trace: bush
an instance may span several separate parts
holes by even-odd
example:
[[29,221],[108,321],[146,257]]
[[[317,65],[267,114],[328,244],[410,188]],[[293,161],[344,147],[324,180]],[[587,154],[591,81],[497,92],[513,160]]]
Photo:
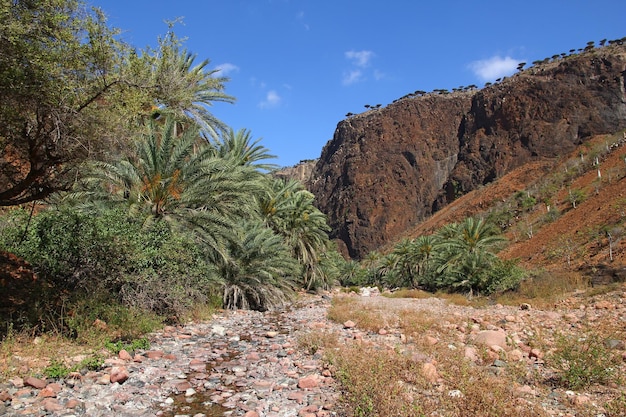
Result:
[[[121,302],[124,306],[151,312],[174,319],[179,317],[196,303],[204,303],[218,290],[217,278],[200,245],[189,236],[171,229],[165,221],[145,225],[128,216],[123,210],[102,209],[95,213],[82,213],[68,206],[44,211],[30,219],[24,211],[16,210],[2,218],[0,248],[22,257],[32,265],[39,278],[42,287],[33,303],[26,303],[30,309],[36,308],[37,315],[28,319],[24,326],[50,327],[70,332],[74,337],[81,331],[87,331],[94,319],[103,317],[93,317],[89,304],[81,301],[97,299],[99,304],[113,306]],[[82,320],[80,316],[66,317],[68,310],[81,311],[83,308],[90,319]]]
[[582,337],[575,336],[557,335],[556,342],[556,349],[548,358],[550,365],[559,371],[559,381],[566,388],[575,390],[587,387],[593,383],[610,383],[616,375],[618,368],[614,365],[621,360],[616,353],[610,350],[604,343],[604,338],[594,332],[589,332]]

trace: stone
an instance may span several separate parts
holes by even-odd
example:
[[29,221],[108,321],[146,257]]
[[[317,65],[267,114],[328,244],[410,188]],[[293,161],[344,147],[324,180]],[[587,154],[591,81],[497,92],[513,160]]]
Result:
[[247,411],[244,415],[244,417],[259,417],[259,413],[253,410],[249,410],[251,411]]
[[507,359],[509,359],[511,361],[519,361],[523,359],[524,357],[524,353],[519,349],[513,349],[507,353]]
[[315,388],[319,386],[319,381],[316,375],[312,374],[307,376],[306,376],[298,380],[298,388],[303,389],[310,389]]
[[440,341],[438,339],[432,336],[425,336],[424,340],[426,344],[431,346],[436,344]]
[[108,326],[107,323],[99,319],[97,319],[92,323],[93,327],[99,330],[103,330],[101,331],[107,330]]
[[356,323],[350,320],[347,321],[343,323],[344,328],[349,329],[354,328],[356,327]]
[[105,375],[101,375],[96,381],[96,384],[102,385],[106,385],[111,383],[111,376],[108,374],[103,374]]
[[504,349],[507,349],[506,335],[504,332],[497,330],[485,330],[477,333],[473,340],[475,344],[483,345],[489,347],[494,346],[498,346]]
[[48,412],[58,412],[63,410],[64,408],[58,401],[57,399],[53,398],[44,398],[41,403],[44,409]]
[[56,397],[57,393],[55,392],[51,389],[47,387],[46,387],[39,391],[38,396],[40,397],[47,398],[51,398]]
[[110,379],[111,383],[117,383],[122,384],[129,378],[129,374],[126,368],[122,366],[116,366],[111,369],[110,375]]
[[24,386],[24,380],[20,377],[15,377],[8,380],[15,388],[23,388]]
[[132,359],[131,354],[130,356],[129,352],[124,349],[123,349],[118,353],[118,357],[123,360],[126,361],[131,361]]
[[42,389],[46,387],[47,383],[43,380],[30,376],[25,378],[23,382],[25,386],[29,386],[38,389]]
[[275,338],[279,333],[275,331],[269,331],[264,335],[268,338]]
[[160,350],[156,350],[152,351],[149,351],[145,352],[145,356],[150,359],[159,359],[163,357],[164,356],[164,352]]
[[427,380],[432,383],[436,383],[439,378],[439,375],[436,367],[433,363],[429,362],[427,362],[422,365],[422,373],[426,379]]
[[218,335],[219,336],[224,336],[226,332],[226,328],[224,326],[218,325],[213,325],[211,329],[211,332]]
[[75,399],[70,399],[65,403],[65,407],[69,409],[82,408],[83,406],[83,405],[79,400]]
[[469,346],[466,346],[464,350],[464,357],[469,360],[476,363],[480,360],[477,349],[473,347]]
[[543,359],[544,355],[544,354],[541,350],[536,348],[532,348],[529,353],[529,357],[532,358],[539,359]]

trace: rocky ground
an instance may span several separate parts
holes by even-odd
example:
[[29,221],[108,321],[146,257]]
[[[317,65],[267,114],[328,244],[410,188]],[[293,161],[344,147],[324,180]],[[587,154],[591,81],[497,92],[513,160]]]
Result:
[[132,352],[121,351],[118,357],[108,359],[103,370],[73,374],[64,380],[54,381],[35,378],[13,378],[0,384],[0,415],[15,416],[165,416],[308,416],[312,417],[338,415],[336,408],[338,396],[334,381],[329,372],[323,369],[320,355],[312,356],[298,350],[296,344],[299,332],[315,323],[324,321],[329,298],[316,297],[307,299],[288,311],[263,313],[249,311],[219,312],[211,322],[175,327],[166,327],[163,331],[151,336],[151,350]]
[[[626,393],[623,381],[578,391],[569,390],[547,382],[554,376],[544,360],[554,346],[556,332],[567,334],[595,327],[611,330],[617,337],[606,340],[620,362],[614,364],[623,375],[626,362],[626,285],[612,292],[589,297],[583,293],[574,294],[552,309],[541,309],[528,305],[475,307],[453,305],[442,299],[394,299],[378,296],[364,297],[339,293],[321,296],[304,296],[288,311],[263,313],[246,311],[220,312],[209,322],[166,328],[150,337],[151,346],[149,351],[122,352],[116,357],[109,358],[102,370],[74,374],[62,381],[47,381],[36,378],[14,378],[0,383],[0,415],[17,416],[230,416],[265,417],[294,416],[303,417],[344,416],[338,383],[330,369],[326,369],[321,354],[302,347],[301,336],[325,332],[335,333],[340,344],[360,343],[411,355],[424,364],[423,371],[432,383],[433,393],[446,391],[450,383],[440,372],[437,356],[448,350],[462,351],[465,359],[504,378],[507,366],[528,369],[533,377],[512,382],[519,403],[538,407],[548,416],[603,416],[626,415],[605,412],[604,404]],[[354,301],[355,319],[341,324],[331,322],[325,317],[332,297],[349,298]],[[422,333],[409,335],[398,325],[402,316],[416,311],[423,312],[433,322]],[[360,326],[355,310],[366,310],[386,315],[385,326],[375,331]]]

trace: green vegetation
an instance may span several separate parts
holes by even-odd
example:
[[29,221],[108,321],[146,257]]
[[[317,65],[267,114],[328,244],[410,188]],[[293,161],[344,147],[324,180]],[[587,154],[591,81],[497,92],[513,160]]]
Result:
[[53,359],[48,367],[44,368],[43,373],[46,377],[54,379],[62,379],[67,377],[70,373],[79,371],[83,369],[92,370],[98,370],[104,363],[104,358],[99,355],[91,355],[84,359],[79,363],[71,367],[69,367],[62,362]]
[[105,343],[105,348],[112,352],[114,354],[119,354],[120,350],[125,350],[129,352],[134,351],[139,349],[146,350],[150,348],[150,343],[145,337],[140,339],[135,339],[127,343],[123,341],[119,340],[117,342],[113,342],[109,341]]
[[235,131],[213,116],[209,109],[215,102],[232,103],[235,99],[225,93],[226,78],[217,76],[206,59],[198,63],[169,24],[167,35],[158,39],[157,47],[140,50],[117,40],[118,30],[109,27],[101,10],[89,11],[81,0],[56,0],[34,4],[26,1],[0,2],[0,119],[0,147],[10,150],[11,160],[0,159],[0,182],[9,188],[0,190],[0,205],[9,207],[0,218],[0,250],[14,253],[31,264],[39,279],[20,296],[25,303],[16,303],[9,316],[1,318],[8,328],[38,333],[50,331],[90,343],[100,343],[104,337],[93,323],[102,323],[103,331],[131,340],[165,322],[176,322],[211,307],[269,309],[288,301],[298,288],[313,290],[333,286],[343,262],[326,235],[329,230],[324,215],[313,206],[313,196],[298,183],[277,180],[267,174],[277,167],[267,161],[274,157],[247,128]]
[[368,261],[367,267],[351,263],[346,264],[341,281],[342,285],[378,285],[389,288],[420,288],[432,291],[445,291],[487,295],[516,288],[525,276],[525,272],[512,261],[503,261],[497,257],[496,253],[505,241],[493,224],[485,220],[469,218],[462,223],[446,225],[433,235],[421,236],[412,240],[406,239],[398,243],[389,254]]
[[605,339],[600,335],[589,331],[587,334],[574,336],[558,335],[556,342],[556,348],[548,359],[553,367],[558,370],[559,382],[568,389],[577,390],[587,387],[592,384],[597,383],[607,384],[616,381],[618,372],[616,365],[622,358],[605,344]]

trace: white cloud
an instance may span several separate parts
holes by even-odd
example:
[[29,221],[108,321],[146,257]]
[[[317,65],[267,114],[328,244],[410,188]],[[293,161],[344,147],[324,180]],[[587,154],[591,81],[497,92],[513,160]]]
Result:
[[267,92],[265,100],[259,103],[258,107],[262,109],[272,108],[277,106],[281,103],[282,99],[275,90],[271,90]]
[[223,64],[218,65],[215,67],[216,73],[215,71],[214,76],[220,77],[224,77],[228,76],[229,73],[232,73],[239,72],[239,67],[233,64],[229,63],[225,63]]
[[342,80],[342,84],[345,85],[350,85],[364,80],[363,76],[362,71],[357,69],[358,70],[347,71],[349,72],[344,72],[344,74]]
[[493,81],[499,78],[513,74],[515,72],[518,65],[521,61],[508,56],[506,57],[494,56],[494,57],[484,60],[475,61],[469,64],[469,68],[473,71],[475,75],[484,81]]
[[358,51],[351,50],[346,52],[345,53],[345,57],[349,60],[355,65],[359,67],[366,67],[369,63],[369,61],[375,56],[374,52],[366,50]]

